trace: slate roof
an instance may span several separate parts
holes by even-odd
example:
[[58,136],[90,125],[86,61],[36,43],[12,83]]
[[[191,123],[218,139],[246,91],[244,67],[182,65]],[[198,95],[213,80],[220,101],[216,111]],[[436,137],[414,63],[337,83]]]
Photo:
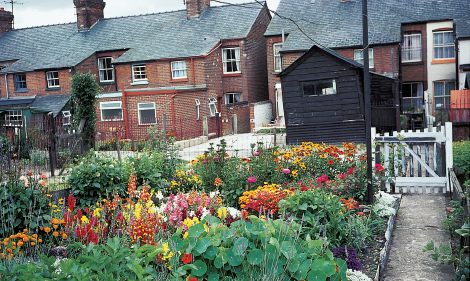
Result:
[[33,108],[38,108],[50,110],[53,114],[54,117],[56,117],[66,105],[69,100],[71,95],[69,94],[61,94],[57,95],[50,95],[36,96],[35,100],[31,103],[30,107]]
[[[362,46],[362,0],[351,0],[343,2],[339,0],[281,0],[276,11],[279,15],[294,20],[306,34],[319,44],[332,48],[358,46]],[[456,23],[456,33],[459,38],[470,38],[470,0],[368,0],[369,32],[369,44],[380,44],[400,42],[400,31],[402,23],[422,22],[453,19]],[[285,34],[289,34],[283,46],[283,51],[309,50],[314,44],[289,20],[274,16],[264,36],[281,35],[284,28]]]
[[208,7],[199,18],[187,19],[186,10],[162,13],[116,18],[102,19],[88,31],[78,31],[76,23],[72,23],[28,28],[24,29],[10,30],[0,35],[0,61],[19,60],[8,67],[0,71],[0,73],[25,72],[41,69],[67,68],[75,66],[98,51],[129,50],[114,62],[121,63],[152,60],[166,58],[178,58],[205,55],[222,39],[246,38],[250,30],[261,10],[261,4],[254,2],[235,6],[231,5]]

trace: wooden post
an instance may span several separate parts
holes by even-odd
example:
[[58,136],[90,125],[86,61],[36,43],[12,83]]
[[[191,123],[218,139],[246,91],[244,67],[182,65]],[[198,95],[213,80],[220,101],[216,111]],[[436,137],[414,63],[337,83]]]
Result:
[[238,134],[238,121],[237,116],[235,113],[232,117],[232,122],[233,134]]
[[115,132],[115,143],[118,156],[119,163],[120,162],[121,162],[120,146],[119,141],[118,134],[119,133]]
[[453,166],[453,149],[452,140],[453,142],[452,133],[452,123],[450,122],[446,122],[445,125],[445,135],[446,141],[445,150],[446,148],[445,155],[446,155],[445,160],[445,165],[446,171],[445,171],[447,178],[447,193],[452,192],[450,183],[449,178],[449,171]]
[[276,130],[278,130],[274,127],[272,128],[273,130],[273,142],[275,147],[277,145],[277,141],[276,136],[277,138]]
[[[165,145],[166,147],[166,122],[167,124],[166,119],[166,114],[163,114],[163,136]],[[173,124],[175,121],[176,120],[172,120]]]
[[203,136],[208,136],[208,120],[207,116],[203,116]]
[[49,158],[51,174],[51,177],[54,176],[54,172],[57,167],[56,148],[55,128],[54,124],[53,113],[48,113],[47,117],[48,117],[49,137]]

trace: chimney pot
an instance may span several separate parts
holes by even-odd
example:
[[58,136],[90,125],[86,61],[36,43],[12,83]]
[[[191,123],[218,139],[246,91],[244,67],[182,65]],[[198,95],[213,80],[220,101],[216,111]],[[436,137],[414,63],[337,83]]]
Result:
[[12,13],[9,11],[5,11],[3,7],[1,8],[0,9],[0,35],[9,29],[12,29],[13,27],[13,21],[14,17]]
[[210,0],[186,0],[187,17],[190,18],[195,17],[199,17],[206,7],[210,7]]
[[95,23],[99,21],[99,19],[104,18],[104,14],[103,11],[106,3],[102,0],[72,0],[76,8],[77,19],[77,23],[78,29],[88,29],[92,27]]

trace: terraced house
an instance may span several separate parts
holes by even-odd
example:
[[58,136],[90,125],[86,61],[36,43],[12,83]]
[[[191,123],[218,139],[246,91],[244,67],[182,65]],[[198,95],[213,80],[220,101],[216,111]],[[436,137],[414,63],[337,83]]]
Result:
[[[435,121],[434,116],[438,119],[440,110],[455,106],[451,99],[452,90],[464,89],[467,75],[470,69],[470,2],[466,0],[451,0],[447,1],[435,0],[368,0],[369,35],[369,68],[376,73],[400,79],[400,111],[408,128],[421,128]],[[331,49],[344,56],[363,64],[362,45],[362,0],[281,0],[276,12],[283,17],[273,18],[265,34],[267,42],[269,98],[276,105],[273,109],[273,114],[282,119],[284,115],[282,88],[278,74],[285,69],[315,45]],[[383,107],[395,107],[394,101],[372,104],[372,109]],[[349,105],[343,101],[336,100],[335,104]],[[331,122],[331,126],[340,126]],[[465,107],[470,108],[470,101]],[[455,92],[456,99],[459,94]]]
[[[265,3],[256,2],[235,6],[228,5],[210,7],[210,0],[186,0],[186,10],[162,13],[116,18],[104,18],[105,1],[99,0],[74,0],[78,22],[11,30],[12,14],[4,9],[0,10],[0,106],[9,107],[3,111],[3,119],[22,119],[23,113],[13,107],[22,108],[37,97],[44,96],[51,97],[70,94],[71,76],[79,72],[96,74],[96,80],[103,89],[97,108],[99,121],[98,128],[104,129],[111,124],[125,128],[124,132],[128,138],[139,128],[161,123],[163,114],[168,118],[168,131],[174,131],[180,137],[193,137],[201,131],[203,116],[214,119],[216,115],[221,114],[222,130],[229,132],[232,128],[232,120],[237,120],[238,132],[250,131],[249,111],[251,103],[268,99],[267,90],[266,44],[263,35],[271,19]],[[67,109],[59,113],[69,116]]]

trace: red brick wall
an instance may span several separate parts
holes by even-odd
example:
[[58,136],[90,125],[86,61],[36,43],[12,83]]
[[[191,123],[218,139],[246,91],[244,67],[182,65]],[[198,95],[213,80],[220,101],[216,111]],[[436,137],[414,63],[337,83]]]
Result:
[[245,133],[250,132],[250,106],[248,102],[241,102],[239,103],[231,104],[227,105],[223,105],[222,108],[223,108],[221,117],[222,123],[222,132],[225,134],[233,134],[233,116],[237,114],[237,127],[238,133]]
[[421,33],[422,60],[421,62],[402,63],[401,68],[402,82],[423,82],[423,91],[427,90],[427,41],[426,24],[411,24],[409,25],[403,25],[403,34],[412,33]]

